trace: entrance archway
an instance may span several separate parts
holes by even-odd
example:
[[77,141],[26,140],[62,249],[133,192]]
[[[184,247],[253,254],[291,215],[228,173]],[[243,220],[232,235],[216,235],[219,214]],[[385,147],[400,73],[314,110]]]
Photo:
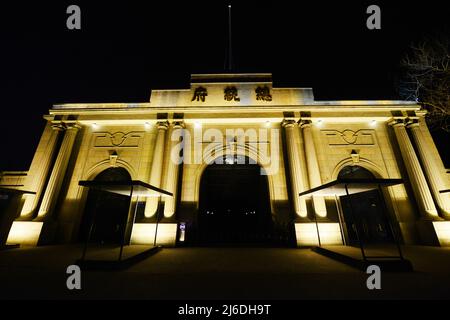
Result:
[[236,156],[231,162],[229,158],[224,159],[223,164],[210,164],[203,173],[200,185],[199,210],[197,218],[198,243],[208,245],[244,245],[269,243],[272,235],[273,226],[267,177],[261,174],[261,169],[259,165],[250,163],[249,157],[241,157],[239,162]]
[[[80,229],[80,240],[85,241],[89,234],[91,222],[93,221],[90,241],[94,243],[111,244],[118,244],[121,242],[123,225],[128,214],[130,200],[128,196],[107,192],[95,189],[90,189],[88,195],[84,213]],[[97,175],[93,181],[124,181],[122,182],[131,181],[131,177],[127,170],[118,166],[117,168],[108,168]]]
[[[365,192],[340,197],[348,239],[350,244],[357,244],[358,235],[365,244],[371,244],[390,243],[395,242],[387,218],[385,199],[378,189]],[[374,173],[360,166],[354,165],[344,167],[339,173],[338,178],[347,179],[375,179]]]

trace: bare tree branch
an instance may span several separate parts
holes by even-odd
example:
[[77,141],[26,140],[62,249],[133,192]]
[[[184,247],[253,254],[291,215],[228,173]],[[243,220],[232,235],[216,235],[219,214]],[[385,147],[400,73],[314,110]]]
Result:
[[401,62],[403,72],[399,87],[400,94],[402,99],[416,101],[422,104],[423,108],[428,111],[427,117],[427,121],[431,129],[442,129],[450,133],[450,68],[449,42],[448,37],[441,36],[437,36],[417,44],[412,45],[409,52]]

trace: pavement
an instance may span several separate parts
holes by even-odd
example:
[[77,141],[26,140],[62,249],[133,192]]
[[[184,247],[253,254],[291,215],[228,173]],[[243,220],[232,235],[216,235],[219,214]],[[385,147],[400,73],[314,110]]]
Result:
[[381,277],[381,290],[368,290],[366,282],[369,275],[356,269],[313,252],[309,249],[285,248],[220,248],[206,247],[164,248],[155,254],[123,271],[81,271],[81,290],[68,290],[66,284],[68,275],[65,270],[81,256],[82,245],[65,245],[30,248],[22,248],[0,251],[0,299],[146,299],[159,300],[174,299],[178,300],[251,299],[263,300],[324,299],[450,299],[450,248],[445,248],[418,246],[407,246],[403,247],[405,257],[413,262],[415,271],[410,273],[394,273],[382,272]]

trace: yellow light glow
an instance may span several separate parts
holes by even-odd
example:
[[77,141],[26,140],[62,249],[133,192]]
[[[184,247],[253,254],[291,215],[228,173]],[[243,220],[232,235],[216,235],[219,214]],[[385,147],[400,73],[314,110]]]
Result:
[[182,230],[180,233],[179,241],[182,242],[186,241],[185,240],[185,230]]
[[[297,243],[298,246],[311,246],[319,244],[318,240],[317,227],[315,223],[296,223],[295,227]],[[343,245],[342,240],[340,228],[339,223],[318,223],[319,234],[320,236],[321,245]]]
[[450,221],[435,221],[434,220],[433,225],[434,228],[440,244],[442,246],[450,246]]
[[[155,223],[134,223],[131,238],[131,244],[143,244],[152,245],[154,244],[156,225]],[[176,243],[177,225],[176,223],[159,223],[157,231],[157,238],[156,245],[175,246]]]
[[9,233],[7,241],[8,244],[18,244],[26,246],[36,246],[38,242],[42,228],[44,222],[24,221],[14,221]]

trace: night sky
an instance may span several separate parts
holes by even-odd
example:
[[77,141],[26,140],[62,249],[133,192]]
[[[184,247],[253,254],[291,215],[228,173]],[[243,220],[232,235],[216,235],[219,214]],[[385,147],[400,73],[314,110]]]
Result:
[[[45,123],[41,118],[53,104],[68,102],[148,102],[152,88],[188,88],[190,73],[223,72],[227,42],[227,2],[213,1],[162,1],[161,5],[153,1],[80,1],[74,0],[51,3],[44,1],[1,3],[0,33],[1,49],[0,64],[1,124],[2,144],[0,156],[0,170],[27,170]],[[236,72],[272,72],[275,86],[313,87],[316,100],[363,99],[399,99],[396,87],[400,60],[410,44],[438,31],[449,34],[449,12],[444,1],[391,1],[387,3],[376,1],[367,2],[335,1],[290,1],[233,1],[233,52]],[[71,31],[66,28],[66,7],[71,4],[80,5],[82,13],[82,31]],[[371,4],[379,4],[382,12],[382,30],[368,30],[366,26],[366,7]],[[437,132],[436,140],[447,167],[450,167],[449,135]]]

